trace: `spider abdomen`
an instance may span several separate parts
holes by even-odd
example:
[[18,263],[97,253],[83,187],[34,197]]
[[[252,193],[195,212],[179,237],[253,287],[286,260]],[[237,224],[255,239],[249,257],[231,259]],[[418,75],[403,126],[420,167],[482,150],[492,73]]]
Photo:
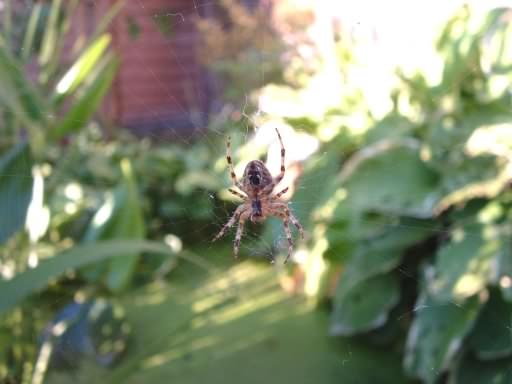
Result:
[[272,183],[272,177],[270,173],[263,162],[259,160],[253,160],[248,163],[244,171],[243,180],[243,186],[250,190],[257,191]]

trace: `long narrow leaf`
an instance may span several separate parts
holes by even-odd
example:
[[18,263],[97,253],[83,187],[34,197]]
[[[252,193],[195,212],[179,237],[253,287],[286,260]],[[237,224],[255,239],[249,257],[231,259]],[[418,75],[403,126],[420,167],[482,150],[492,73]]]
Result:
[[56,94],[53,102],[58,105],[70,94],[77,89],[87,77],[91,75],[91,72],[95,67],[103,56],[111,41],[110,35],[104,34],[97,38],[74,63],[57,84],[56,89]]
[[[123,159],[121,163],[122,179],[112,194],[98,210],[92,220],[83,240],[92,243],[104,240],[110,240],[122,238],[139,239],[144,239],[145,233],[144,220],[136,183],[130,163],[128,159]],[[83,275],[90,279],[96,280],[105,275],[105,282],[111,291],[118,291],[124,288],[130,281],[139,258],[138,252],[131,252],[122,258],[114,258],[107,263],[97,264],[85,270]]]
[[[144,239],[146,231],[141,203],[141,199],[138,193],[138,189],[131,165],[128,159],[123,159],[121,163],[122,174],[123,176],[122,184],[119,188],[123,189],[125,196],[123,207],[118,212],[116,223],[116,228],[111,228],[116,232],[111,234],[116,236],[116,238],[122,238],[128,236],[133,239]],[[128,258],[128,254],[125,258],[117,258],[110,260],[109,271],[107,278],[107,284],[111,290],[116,291],[120,290],[126,286],[131,280],[140,256],[138,252],[132,252]]]
[[12,115],[19,122],[28,130],[30,144],[33,154],[38,158],[44,150],[46,137],[45,135],[46,119],[46,108],[41,99],[24,74],[20,64],[10,55],[5,46],[0,45],[0,105],[5,107]]
[[0,88],[0,102],[2,102],[16,113],[23,123],[30,125],[36,124],[40,125],[44,125],[44,121],[45,117],[43,104],[17,62],[8,52],[4,46],[0,46],[0,80],[2,85]]
[[67,134],[78,131],[84,127],[97,110],[103,98],[108,91],[116,73],[119,64],[119,60],[111,54],[105,59],[106,63],[96,74],[90,84],[86,87],[59,124],[52,130],[51,135],[55,140]]
[[124,0],[118,0],[115,4],[111,6],[107,12],[103,17],[98,24],[96,29],[92,37],[93,41],[100,35],[104,33],[111,24],[113,20],[120,12],[125,5],[126,1]]
[[38,23],[40,17],[43,4],[40,2],[36,2],[33,6],[24,37],[21,56],[23,60],[27,60],[30,56],[32,51]]
[[75,20],[73,13],[78,5],[78,0],[67,0],[61,8],[59,5],[60,11],[56,28],[56,32],[52,54],[48,61],[43,66],[40,73],[40,80],[43,86],[49,86],[47,90],[50,90],[52,85],[55,81],[63,61],[63,57],[62,53],[66,43],[69,30],[70,30],[71,22]]
[[84,266],[88,264],[130,253],[137,252],[144,252],[162,254],[171,256],[175,256],[171,249],[163,243],[147,241],[121,240],[115,241],[107,241],[99,243],[74,247],[68,250],[62,252],[47,260],[40,263],[38,267],[16,275],[13,279],[0,282],[0,313],[8,310],[18,304],[21,300],[43,288],[48,284],[50,280],[58,277],[65,273],[66,271]]
[[25,222],[28,207],[31,200],[33,180],[32,175],[32,161],[28,145],[24,142],[19,144],[3,155],[0,159],[0,244],[4,243],[9,237],[22,228]]
[[11,0],[5,0],[7,1],[3,1],[3,7],[2,11],[3,15],[3,27],[4,41],[7,46],[10,47],[12,43],[12,7]]
[[39,65],[44,66],[49,62],[53,55],[57,44],[58,34],[58,30],[59,14],[61,10],[61,4],[62,0],[53,0],[48,21],[46,25],[45,33],[43,39],[41,50],[39,57]]

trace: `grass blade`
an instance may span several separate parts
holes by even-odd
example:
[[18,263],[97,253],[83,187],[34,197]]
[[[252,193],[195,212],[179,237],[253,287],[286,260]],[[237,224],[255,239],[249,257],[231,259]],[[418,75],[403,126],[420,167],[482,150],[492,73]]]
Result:
[[111,38],[109,34],[103,34],[94,41],[74,63],[57,84],[56,89],[56,95],[53,102],[58,105],[70,94],[78,88],[91,73],[95,68],[98,63],[103,56],[110,44]]
[[27,28],[24,37],[22,48],[21,56],[23,60],[28,60],[32,52],[32,50],[36,33],[38,22],[41,15],[42,3],[38,2],[39,3],[34,4],[31,13],[27,26]]
[[61,122],[55,126],[51,134],[52,138],[56,139],[60,138],[69,133],[79,131],[82,127],[86,125],[89,120],[97,110],[103,98],[108,91],[117,71],[119,64],[119,60],[111,54],[105,60],[102,66],[91,80],[91,83],[86,86],[81,94],[76,100]]
[[75,269],[96,262],[114,257],[118,257],[135,252],[146,252],[155,254],[165,254],[176,257],[169,246],[159,242],[135,240],[118,240],[116,241],[108,241],[87,245],[77,246],[65,251],[61,252],[50,258],[40,263],[38,267],[30,269],[15,276],[13,279],[0,282],[0,313],[8,310],[12,308],[29,295],[45,287],[51,279],[55,279],[70,269]]

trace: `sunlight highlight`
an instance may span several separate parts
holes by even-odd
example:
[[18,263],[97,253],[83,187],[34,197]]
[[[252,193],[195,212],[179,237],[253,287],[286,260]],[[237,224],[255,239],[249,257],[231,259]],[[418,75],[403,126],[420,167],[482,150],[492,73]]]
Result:
[[200,350],[203,349],[215,346],[219,342],[218,338],[211,336],[207,336],[205,337],[191,340],[182,347],[174,346],[174,349],[163,353],[157,354],[145,359],[140,366],[144,369],[149,369],[154,368],[160,366],[164,364],[168,364],[185,356]]
[[327,269],[327,264],[323,256],[325,252],[328,248],[329,244],[326,238],[326,231],[327,229],[325,225],[318,225],[314,233],[315,243],[304,266],[306,272],[306,276],[304,286],[304,292],[307,297],[316,297],[320,290],[323,278]]
[[70,88],[77,76],[79,72],[79,68],[77,66],[73,66],[57,84],[56,89],[57,93],[62,94],[66,93]]
[[44,181],[43,174],[40,167],[34,166],[32,170],[33,180],[33,185],[32,198],[28,208],[25,226],[29,235],[29,238],[32,243],[36,243],[46,232],[48,228],[50,220],[50,212],[47,206],[44,205]]
[[475,274],[469,274],[469,273],[462,276],[457,282],[453,288],[453,296],[463,299],[468,297],[479,291],[485,284],[485,281],[483,281],[482,276]]
[[501,277],[499,283],[502,288],[507,289],[511,287],[512,285],[512,279],[510,276],[506,276],[506,275]]
[[465,148],[466,153],[471,156],[475,156],[485,154],[493,154],[493,155],[506,157],[507,159],[512,160],[512,125],[509,123],[503,123],[501,124],[489,125],[480,127],[473,131],[466,143]]
[[97,212],[93,219],[92,224],[95,227],[99,227],[106,223],[113,213],[114,205],[114,200],[112,195],[110,194],[109,193],[105,201],[105,202]]

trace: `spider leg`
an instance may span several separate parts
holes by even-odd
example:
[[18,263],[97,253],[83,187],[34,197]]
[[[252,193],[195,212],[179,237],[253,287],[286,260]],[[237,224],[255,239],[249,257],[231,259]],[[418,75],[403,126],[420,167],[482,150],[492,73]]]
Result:
[[289,259],[290,258],[293,251],[293,246],[292,235],[289,227],[288,220],[286,217],[283,217],[283,222],[284,230],[286,234],[288,242],[288,253],[286,258],[284,262],[285,265]]
[[274,187],[281,182],[284,177],[285,173],[285,150],[283,142],[280,134],[277,128],[276,129],[276,133],[277,133],[280,144],[281,150],[281,164],[280,171],[279,175],[274,178],[271,184],[270,183],[267,187],[266,186],[262,192],[263,193],[267,193],[273,190]]
[[234,185],[241,189],[243,189],[241,184],[237,179],[236,175],[232,161],[231,152],[231,138],[228,136],[226,143],[226,157],[230,173],[230,176]]
[[304,230],[302,226],[298,220],[293,214],[293,213],[288,210],[290,209],[287,209],[287,210],[289,217],[290,220],[297,229],[299,232],[301,239],[304,239]]
[[285,202],[278,202],[276,203],[271,204],[271,208],[274,212],[271,214],[277,215],[281,215],[285,217],[291,221],[292,223],[297,229],[299,233],[301,238],[304,239],[304,230],[302,226],[299,221],[290,210]]
[[288,191],[289,187],[287,187],[285,188],[275,195],[274,198],[276,198],[276,199],[280,197],[286,193]]
[[249,212],[244,212],[240,217],[238,226],[234,242],[234,255],[235,259],[238,258],[240,243],[243,233],[245,223],[246,219],[250,216],[250,212],[248,211]]
[[212,240],[212,242],[214,242],[220,238],[226,233],[229,228],[233,226],[245,209],[245,205],[240,205],[235,211],[231,218],[229,220]]
[[234,195],[239,197],[244,200],[248,199],[247,198],[246,196],[239,192],[235,190],[230,188],[230,189],[227,190]]
[[277,185],[283,178],[285,174],[285,150],[283,142],[280,134],[277,128],[276,127],[276,132],[278,136],[280,142],[281,152],[281,163],[280,174],[276,177],[274,181],[274,185]]

